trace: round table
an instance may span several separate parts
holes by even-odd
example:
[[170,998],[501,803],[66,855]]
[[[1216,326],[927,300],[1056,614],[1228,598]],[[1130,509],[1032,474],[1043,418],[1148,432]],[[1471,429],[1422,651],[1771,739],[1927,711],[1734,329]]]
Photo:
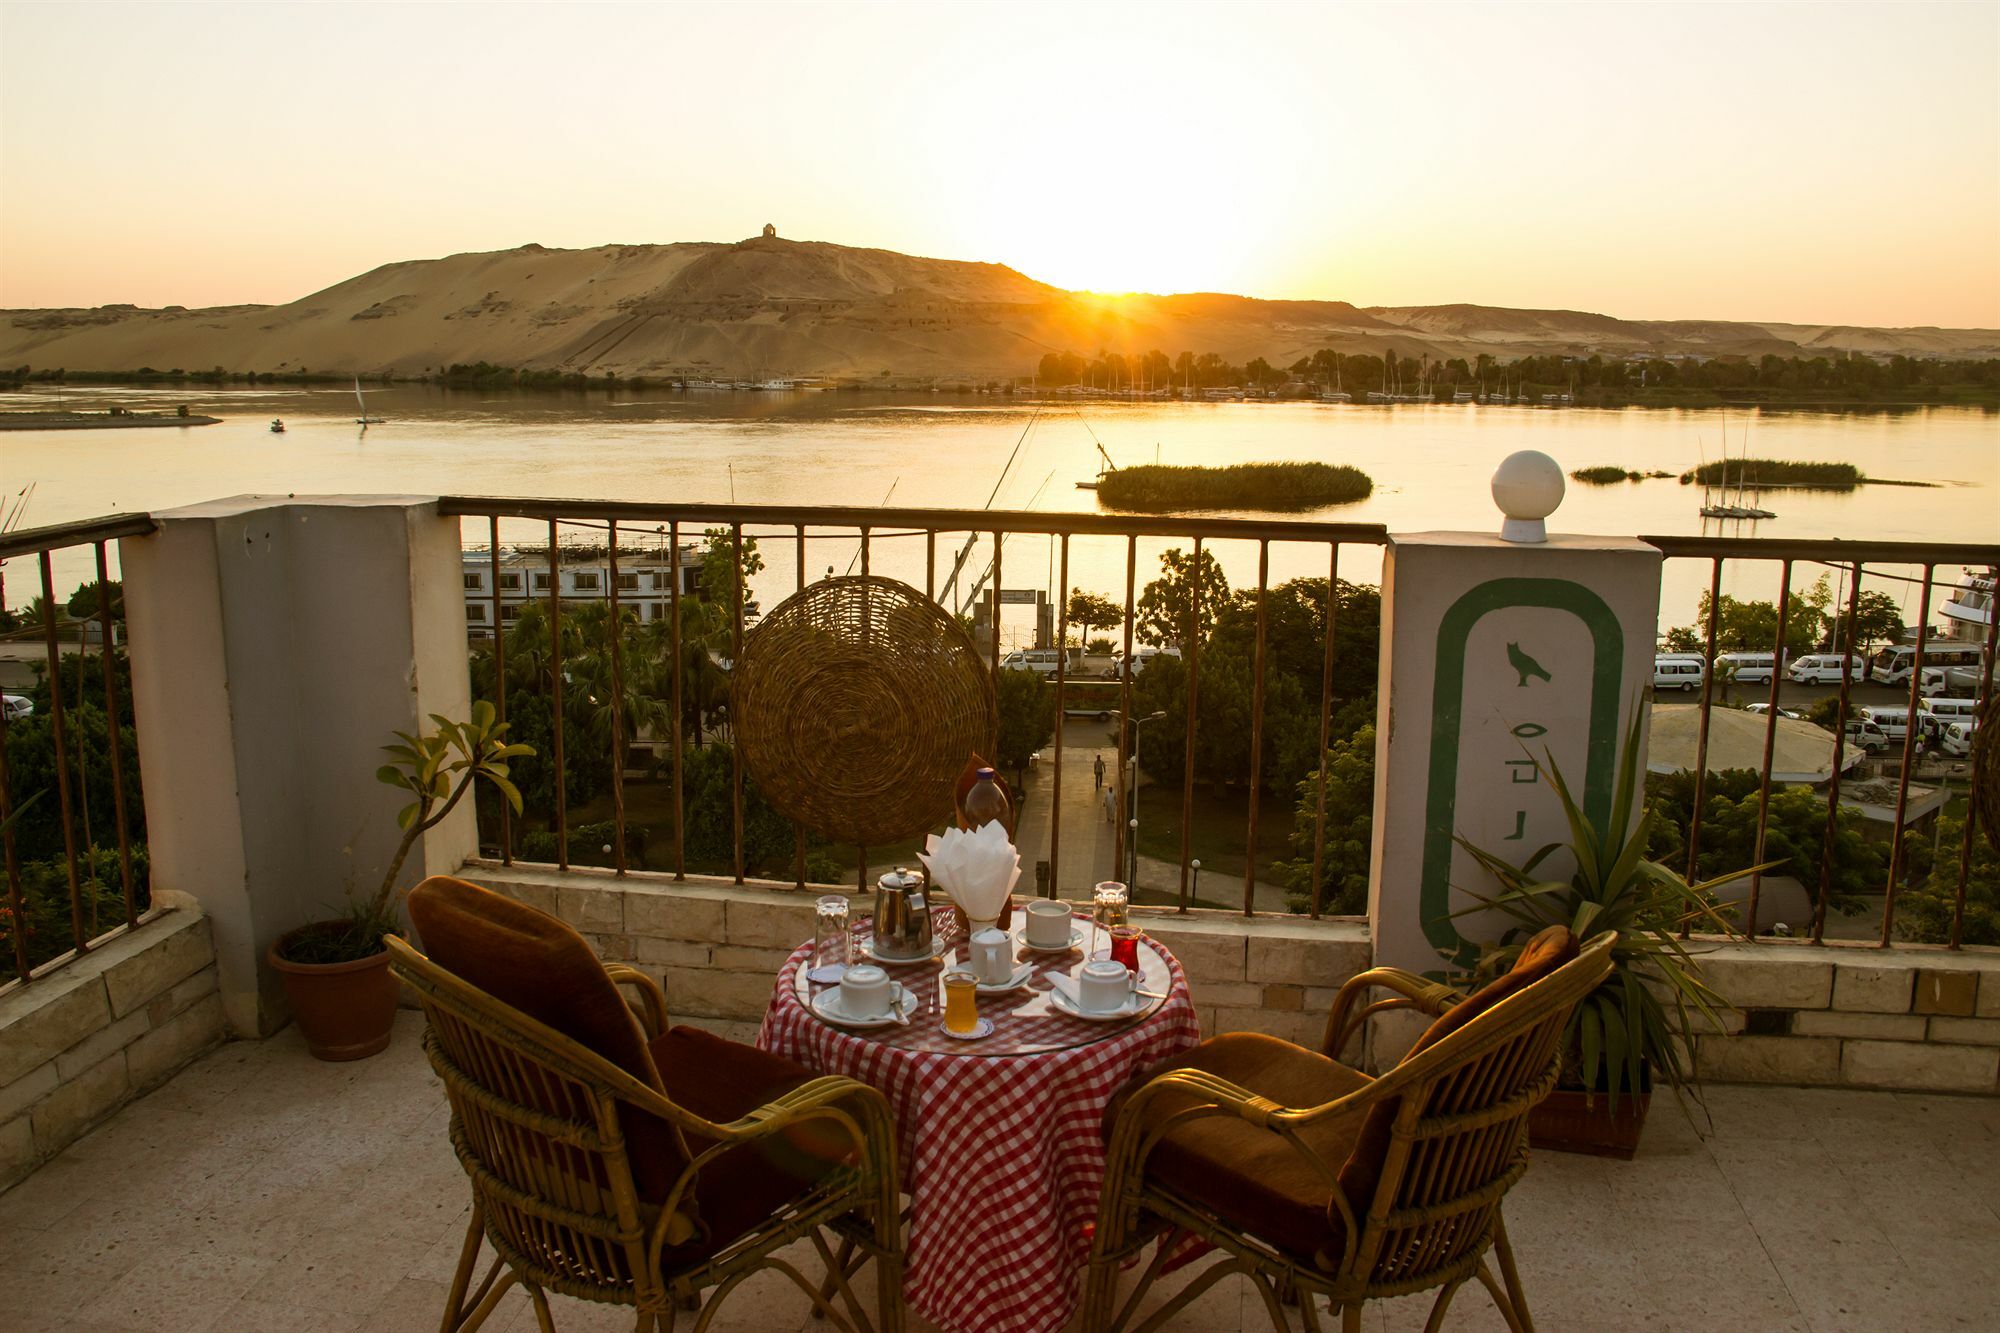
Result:
[[[1167,950],[1149,938],[1141,943],[1141,987],[1165,996],[1132,1018],[1108,1024],[1067,1016],[1051,1006],[1047,974],[1080,965],[1083,954],[1033,955],[1035,970],[1024,991],[978,997],[981,1016],[994,1020],[995,1032],[981,1041],[959,1042],[941,1032],[940,966],[931,960],[883,965],[922,1000],[910,1025],[854,1030],[834,1027],[812,1014],[801,966],[812,952],[810,943],[793,952],[781,971],[756,1044],[821,1073],[849,1076],[883,1091],[898,1126],[903,1191],[911,1197],[904,1294],[910,1308],[951,1333],[1045,1333],[1060,1328],[1076,1309],[1104,1172],[1103,1113],[1111,1097],[1136,1075],[1196,1045],[1200,1032],[1182,969]],[[947,909],[934,918],[946,935],[948,956],[963,956],[953,916]],[[1089,918],[1076,917],[1087,948],[1092,938]],[[866,919],[857,925],[857,944],[867,949]]]

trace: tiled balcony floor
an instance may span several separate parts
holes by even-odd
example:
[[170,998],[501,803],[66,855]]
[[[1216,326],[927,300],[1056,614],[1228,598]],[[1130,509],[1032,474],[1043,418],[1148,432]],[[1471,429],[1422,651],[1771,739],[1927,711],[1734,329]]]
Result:
[[[111,1330],[321,1333],[435,1329],[465,1223],[465,1185],[446,1143],[444,1102],[419,1052],[420,1019],[406,1012],[388,1054],[350,1066],[312,1062],[295,1034],[223,1047],[83,1140],[0,1200],[0,1322],[13,1332]],[[2000,1100],[1726,1087],[1711,1090],[1715,1134],[1698,1139],[1668,1101],[1655,1107],[1640,1159],[1628,1164],[1541,1153],[1509,1199],[1508,1214],[1538,1326],[1545,1330],[1914,1330],[1995,1327],[1995,1258],[2000,1248]],[[805,1299],[774,1273],[738,1290],[714,1327],[746,1333],[788,1333],[808,1327]],[[1249,1290],[1235,1279],[1210,1292],[1173,1326],[1203,1333],[1269,1327]],[[629,1329],[629,1314],[555,1298],[558,1329]],[[1446,1329],[1499,1329],[1501,1322],[1476,1284],[1460,1291]],[[1428,1301],[1415,1299],[1370,1307],[1370,1329],[1420,1329]],[[526,1304],[513,1296],[486,1328],[512,1333],[535,1326]]]

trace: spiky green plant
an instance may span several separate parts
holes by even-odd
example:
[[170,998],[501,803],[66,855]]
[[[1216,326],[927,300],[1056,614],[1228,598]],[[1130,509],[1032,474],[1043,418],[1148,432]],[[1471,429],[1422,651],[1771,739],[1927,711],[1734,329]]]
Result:
[[[1608,930],[1616,933],[1611,974],[1572,1014],[1566,1039],[1584,1089],[1607,1088],[1614,1112],[1621,1093],[1642,1091],[1647,1073],[1672,1088],[1686,1112],[1685,1088],[1701,1098],[1698,1072],[1686,1046],[1696,1014],[1721,1033],[1719,1011],[1733,1007],[1702,980],[1699,960],[1679,936],[1684,925],[1734,936],[1734,927],[1715,909],[1714,890],[1753,872],[1747,869],[1692,885],[1670,868],[1644,856],[1658,814],[1649,807],[1634,821],[1632,811],[1641,776],[1639,752],[1644,710],[1637,710],[1622,746],[1608,821],[1602,828],[1579,806],[1551,753],[1534,762],[1562,803],[1569,840],[1547,844],[1517,866],[1458,837],[1456,841],[1501,885],[1497,894],[1472,894],[1481,904],[1454,915],[1494,908],[1519,923],[1482,951],[1481,971],[1510,967],[1527,939],[1546,926],[1565,925],[1582,941]],[[1547,879],[1540,871],[1549,858],[1566,849],[1575,858],[1575,872],[1567,879]]]

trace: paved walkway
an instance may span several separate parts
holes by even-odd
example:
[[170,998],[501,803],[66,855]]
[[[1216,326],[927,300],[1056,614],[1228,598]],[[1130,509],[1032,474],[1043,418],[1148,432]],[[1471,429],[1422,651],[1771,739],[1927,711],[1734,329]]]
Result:
[[[13,1333],[352,1333],[426,1333],[436,1327],[466,1220],[466,1185],[447,1145],[445,1101],[420,1052],[421,1018],[403,1013],[390,1051],[366,1062],[327,1066],[309,1058],[295,1032],[223,1047],[115,1117],[0,1199],[0,1325]],[[1882,1331],[1993,1328],[2000,1212],[2000,1100],[1722,1086],[1710,1090],[1714,1134],[1699,1138],[1664,1095],[1655,1105],[1638,1160],[1626,1163],[1543,1152],[1506,1206],[1536,1324],[1546,1330]],[[745,1284],[718,1312],[720,1333],[802,1333],[813,1329],[805,1298],[774,1272]],[[1179,1333],[1221,1333],[1268,1328],[1261,1306],[1242,1279],[1226,1279],[1169,1325]],[[563,1331],[631,1328],[630,1314],[555,1297],[556,1324]],[[1444,1326],[1454,1333],[1503,1327],[1477,1286],[1461,1291]],[[1412,1298],[1371,1306],[1366,1327],[1378,1333],[1420,1329],[1428,1302]],[[512,1295],[485,1327],[497,1333],[528,1333],[536,1326],[526,1302]],[[816,1275],[808,1242],[790,1259]]]
[[[1073,719],[1066,729],[1062,758],[1060,861],[1055,870],[1061,897],[1087,901],[1091,885],[1106,879],[1125,879],[1127,875],[1115,866],[1116,830],[1102,808],[1102,790],[1095,783],[1093,761],[1101,754],[1106,764],[1105,784],[1114,782],[1117,759],[1115,746],[1088,743],[1101,738],[1102,726]],[[1043,759],[1027,789],[1015,838],[1024,866],[1021,892],[1034,892],[1034,863],[1050,858],[1051,813],[1054,803],[1054,746],[1043,751]],[[1180,882],[1180,862],[1141,854],[1137,879],[1140,888],[1156,893],[1177,894]],[[1233,906],[1241,902],[1241,876],[1218,878],[1213,872],[1203,874],[1200,897]],[[1255,892],[1256,910],[1281,913],[1288,910],[1283,886],[1259,880]],[[1141,817],[1151,801],[1175,798],[1179,793],[1164,793],[1142,780]]]

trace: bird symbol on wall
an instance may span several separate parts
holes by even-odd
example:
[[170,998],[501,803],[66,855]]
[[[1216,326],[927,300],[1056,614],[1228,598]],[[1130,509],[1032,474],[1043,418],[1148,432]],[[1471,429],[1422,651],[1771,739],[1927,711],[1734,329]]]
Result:
[[1515,641],[1507,644],[1507,654],[1510,664],[1519,674],[1518,687],[1526,687],[1531,676],[1547,682],[1553,681],[1550,673],[1531,656],[1524,652]]

